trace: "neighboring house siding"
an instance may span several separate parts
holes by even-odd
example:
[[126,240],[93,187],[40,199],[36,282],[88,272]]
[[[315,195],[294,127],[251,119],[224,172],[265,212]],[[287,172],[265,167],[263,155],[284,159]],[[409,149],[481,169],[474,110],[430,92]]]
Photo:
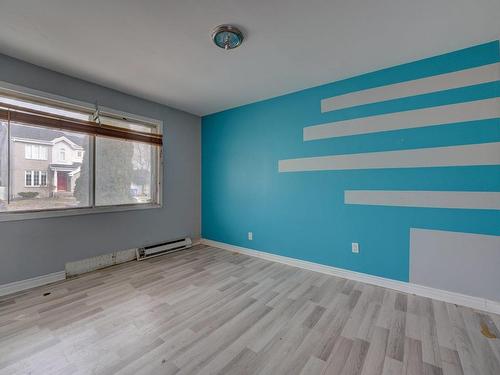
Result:
[[[70,146],[64,141],[60,141],[56,143],[55,143],[52,149],[52,159],[55,163],[62,164],[72,165],[76,154]],[[64,150],[64,158],[61,157],[61,151]]]
[[[25,147],[27,143],[16,141],[11,144],[12,149],[11,168],[11,198],[14,199],[19,198],[18,192],[38,192],[40,197],[48,197],[50,190],[50,180],[49,165],[51,162],[51,152],[48,152],[47,160],[38,160],[26,159],[25,154]],[[25,187],[25,170],[47,171],[47,187]],[[51,146],[47,146],[49,150]]]

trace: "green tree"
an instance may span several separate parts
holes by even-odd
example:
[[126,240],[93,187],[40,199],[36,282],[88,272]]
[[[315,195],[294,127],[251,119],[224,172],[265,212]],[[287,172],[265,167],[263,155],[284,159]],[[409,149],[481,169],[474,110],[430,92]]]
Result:
[[84,152],[82,164],[79,178],[75,181],[74,197],[76,198],[80,205],[89,205],[89,193],[90,189],[89,184],[89,154],[87,148]]

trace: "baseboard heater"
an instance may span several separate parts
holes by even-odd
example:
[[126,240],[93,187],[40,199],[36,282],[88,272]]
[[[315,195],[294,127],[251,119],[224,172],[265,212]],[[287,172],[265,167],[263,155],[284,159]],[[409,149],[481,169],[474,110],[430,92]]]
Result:
[[191,238],[187,237],[186,238],[174,240],[154,245],[144,247],[136,250],[136,256],[138,261],[153,257],[154,257],[181,250],[189,248],[192,246],[192,242]]

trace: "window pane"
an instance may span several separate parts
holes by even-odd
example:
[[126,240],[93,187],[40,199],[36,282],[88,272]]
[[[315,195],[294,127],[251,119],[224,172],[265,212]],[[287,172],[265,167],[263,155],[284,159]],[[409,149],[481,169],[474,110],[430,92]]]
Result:
[[[86,207],[90,206],[90,189],[88,152],[90,145],[89,136],[77,133],[11,123],[10,154],[10,203],[3,206],[2,211],[24,211]],[[65,163],[60,163],[57,156],[61,148],[65,150]],[[31,145],[32,159],[26,159],[26,145]],[[83,160],[77,157],[77,151],[83,151]]]
[[101,137],[96,137],[96,178],[95,197],[97,206],[102,206],[126,204],[157,203],[156,194],[157,171],[156,164],[158,148],[149,144]]
[[41,171],[40,173],[41,183],[42,186],[46,186],[47,184],[47,175],[45,171]]
[[38,160],[39,158],[39,146],[35,145],[33,145],[32,148],[32,159]]
[[33,186],[38,186],[40,185],[39,176],[39,171],[34,171],[33,176]]
[[40,146],[40,160],[47,160],[47,147],[43,146]]
[[61,108],[56,108],[52,106],[44,104],[31,102],[32,101],[17,99],[13,98],[4,96],[0,96],[0,107],[3,103],[8,106],[10,104],[15,106],[27,108],[35,110],[63,116],[83,120],[88,120],[89,116],[89,113],[79,112],[74,110],[70,110]]
[[131,130],[138,131],[146,133],[152,133],[157,131],[156,127],[149,125],[133,122],[104,116],[101,116],[100,119],[103,124],[105,124],[123,128]]
[[32,171],[25,171],[25,186],[31,186],[32,184]]

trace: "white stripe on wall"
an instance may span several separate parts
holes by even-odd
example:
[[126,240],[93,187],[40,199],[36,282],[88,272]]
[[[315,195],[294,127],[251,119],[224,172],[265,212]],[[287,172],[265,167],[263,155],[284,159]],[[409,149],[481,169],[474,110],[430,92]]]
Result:
[[346,190],[344,193],[344,202],[345,204],[411,207],[442,208],[475,209],[500,210],[500,192],[478,192],[456,191],[403,191],[373,190]]
[[485,119],[500,118],[500,98],[492,98],[483,100],[454,104],[380,115],[335,122],[306,127],[303,129],[303,137],[305,141],[361,134],[373,133],[386,131],[424,127],[434,125],[440,125]]
[[279,172],[323,171],[328,170],[376,169],[385,168],[405,168],[482,165],[500,165],[500,142],[489,143],[455,146],[439,147],[392,151],[337,155],[279,160],[278,165]]
[[500,259],[500,236],[426,229],[410,228],[410,282],[430,287],[447,290],[454,292],[486,298],[492,300],[500,301],[500,274],[498,270]]
[[454,72],[427,77],[358,91],[324,99],[321,100],[321,112],[327,112],[340,109],[394,99],[424,94],[439,91],[485,83],[499,80],[500,74],[500,63],[494,63],[478,67],[466,69]]

